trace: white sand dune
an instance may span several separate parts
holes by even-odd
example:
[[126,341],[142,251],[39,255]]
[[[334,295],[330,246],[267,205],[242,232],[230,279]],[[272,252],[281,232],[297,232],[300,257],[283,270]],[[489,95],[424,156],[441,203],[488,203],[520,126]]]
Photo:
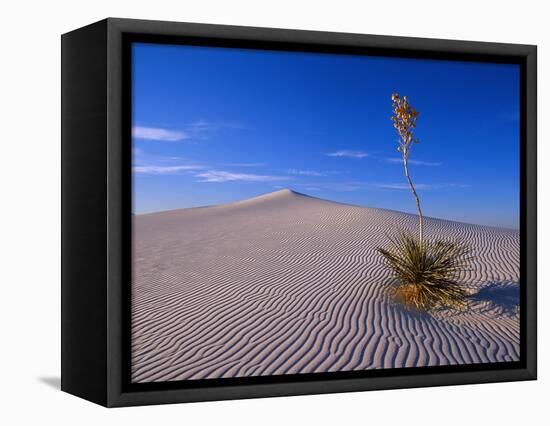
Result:
[[517,231],[426,218],[426,237],[463,238],[472,246],[476,259],[462,278],[473,294],[469,309],[460,313],[446,311],[424,314],[408,312],[390,301],[386,291],[391,283],[376,248],[387,245],[386,234],[396,227],[416,230],[417,216],[393,211],[344,205],[283,190],[249,200],[221,206],[178,210],[134,216],[134,275],[132,301],[132,381],[143,382],[392,368],[511,361],[519,360],[519,235]]

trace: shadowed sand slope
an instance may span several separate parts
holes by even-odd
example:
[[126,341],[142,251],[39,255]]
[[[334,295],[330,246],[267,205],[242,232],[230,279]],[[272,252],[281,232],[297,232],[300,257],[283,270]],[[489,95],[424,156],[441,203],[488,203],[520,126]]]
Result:
[[472,292],[469,309],[461,313],[442,311],[428,315],[408,312],[390,302],[386,291],[391,282],[376,248],[387,244],[386,234],[396,227],[416,230],[417,216],[398,212],[339,204],[283,190],[249,200],[221,206],[179,210],[134,216],[134,278],[132,296],[132,380],[142,382],[320,372],[511,361],[519,360],[519,234],[515,231],[426,218],[426,237],[462,238],[472,246],[476,260],[462,278]]

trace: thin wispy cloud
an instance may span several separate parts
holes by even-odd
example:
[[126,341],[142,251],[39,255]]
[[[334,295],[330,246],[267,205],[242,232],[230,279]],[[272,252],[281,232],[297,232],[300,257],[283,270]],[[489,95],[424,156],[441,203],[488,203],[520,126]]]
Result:
[[266,163],[261,163],[257,162],[259,163],[224,163],[225,166],[232,167],[242,167],[251,168],[262,167],[266,166]]
[[231,182],[272,182],[285,180],[289,177],[243,173],[239,173],[217,170],[209,170],[204,172],[195,174],[195,176],[199,178],[199,182],[214,182],[218,183]]
[[205,140],[209,138],[213,133],[217,132],[219,128],[219,124],[215,123],[205,120],[201,120],[186,124],[184,127],[185,131],[189,134],[191,139],[196,140]]
[[444,185],[447,187],[456,188],[468,188],[472,186],[468,184],[460,184],[450,183],[452,184],[448,184]]
[[313,176],[315,177],[326,176],[326,174],[321,172],[313,171],[309,170],[289,169],[288,168],[287,173],[292,175],[307,176]]
[[361,182],[350,181],[346,182],[317,182],[308,184],[308,186],[314,187],[320,189],[339,192],[350,192],[360,190],[365,188],[365,184]]
[[199,120],[189,124],[188,127],[196,131],[207,131],[216,129],[217,127],[215,124],[209,121],[205,120]]
[[235,123],[215,122],[204,120],[197,121],[181,125],[178,129],[171,129],[163,127],[154,127],[137,125],[132,128],[132,136],[136,139],[167,142],[179,142],[185,140],[202,140],[207,139],[212,133],[217,131],[222,128],[240,129],[243,127]]
[[[415,189],[422,190],[428,190],[450,188],[467,188],[471,185],[450,183],[438,184],[426,184],[420,183],[418,184],[414,184]],[[410,190],[410,186],[405,183],[378,183],[374,186],[382,189],[401,190]]]
[[173,175],[206,169],[206,166],[196,161],[174,156],[164,156],[152,155],[138,148],[133,147],[133,164],[132,169],[135,174],[144,175]]
[[359,190],[362,187],[355,185],[339,185],[341,186],[336,186],[335,185],[334,190],[339,191],[350,192]]
[[[411,165],[423,166],[432,167],[438,167],[442,165],[442,163],[440,162],[432,162],[419,160],[409,159],[408,162]],[[403,164],[403,159],[401,158],[386,158],[386,161],[390,163],[399,164]]]
[[223,121],[211,121],[203,119],[188,124],[188,129],[200,132],[217,130],[221,128],[240,129],[245,128],[241,124]]
[[203,140],[207,140],[213,137],[213,135],[221,132],[227,129],[231,130],[240,129],[245,129],[241,124],[222,121],[213,121],[201,119],[187,124],[182,127],[184,131],[188,134],[190,139],[196,141]]
[[137,165],[133,167],[133,172],[137,174],[156,175],[170,175],[179,174],[182,172],[187,172],[192,171],[201,170],[205,168],[204,166],[196,165]]
[[[384,183],[380,184],[376,184],[375,186],[379,188],[385,189],[400,190],[410,190],[410,188],[408,184],[402,183],[404,184],[398,183]],[[414,184],[415,188],[420,190],[424,189],[432,189],[436,188],[432,185],[424,184]]]
[[364,158],[369,156],[369,154],[365,152],[361,151],[343,150],[339,150],[339,151],[328,153],[327,156],[332,157],[342,157],[360,159]]
[[133,138],[137,139],[158,141],[175,142],[181,141],[189,138],[189,136],[186,132],[182,131],[178,131],[157,127],[153,127],[135,126],[132,130],[132,134]]

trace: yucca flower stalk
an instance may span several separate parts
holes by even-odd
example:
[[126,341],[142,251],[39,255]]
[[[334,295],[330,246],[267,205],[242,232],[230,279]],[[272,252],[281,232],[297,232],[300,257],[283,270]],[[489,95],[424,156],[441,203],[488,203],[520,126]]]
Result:
[[419,219],[419,242],[423,245],[423,217],[420,200],[412,181],[409,171],[408,162],[412,145],[419,143],[418,139],[414,138],[413,132],[416,127],[416,123],[419,113],[409,103],[407,96],[401,97],[398,93],[393,93],[391,98],[392,100],[393,115],[391,118],[395,129],[397,130],[399,137],[397,150],[401,153],[403,161],[405,175],[410,188],[416,203]]

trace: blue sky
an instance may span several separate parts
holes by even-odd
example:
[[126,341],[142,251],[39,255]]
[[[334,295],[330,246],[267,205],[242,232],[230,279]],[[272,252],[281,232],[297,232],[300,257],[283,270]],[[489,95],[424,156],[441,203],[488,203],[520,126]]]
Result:
[[330,200],[415,213],[415,204],[406,184],[397,147],[397,135],[390,120],[392,91],[408,96],[411,103],[420,113],[416,133],[421,142],[411,152],[410,173],[421,197],[425,215],[472,223],[515,228],[519,225],[519,67],[515,65],[218,48],[145,44],[134,44],[133,49],[133,183],[134,212],[139,213],[226,203],[285,188]]

